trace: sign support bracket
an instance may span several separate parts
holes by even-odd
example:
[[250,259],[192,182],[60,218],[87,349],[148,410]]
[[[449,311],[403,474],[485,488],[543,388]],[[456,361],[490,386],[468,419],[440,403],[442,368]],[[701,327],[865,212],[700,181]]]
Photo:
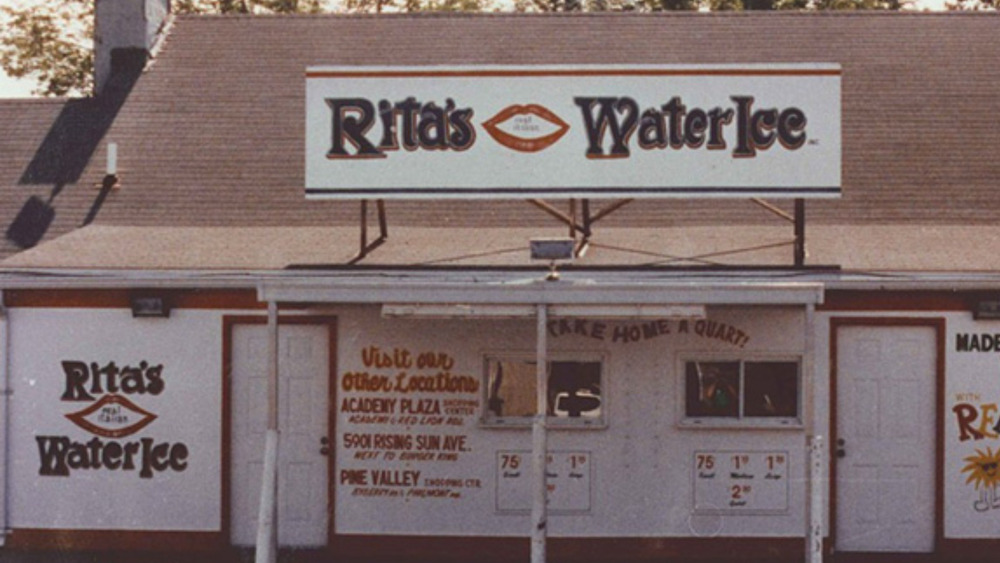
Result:
[[586,253],[593,231],[593,224],[635,200],[631,198],[618,200],[600,209],[595,213],[591,213],[590,202],[588,198],[581,199],[580,211],[582,216],[578,221],[576,209],[576,199],[569,199],[570,210],[568,214],[558,209],[551,204],[541,199],[528,199],[527,202],[537,207],[546,213],[560,221],[569,227],[569,236],[576,240],[578,232],[581,236],[576,246],[575,257],[580,258]]
[[377,215],[379,230],[379,237],[369,243],[368,238],[368,199],[363,199],[360,203],[360,244],[358,254],[347,263],[354,265],[363,259],[375,249],[380,246],[387,240],[388,232],[384,200],[380,199],[376,200]]
[[794,227],[794,242],[793,259],[794,267],[800,268],[805,266],[805,260],[807,256],[806,247],[805,230],[806,226],[805,209],[805,201],[802,197],[794,199],[794,215],[789,213],[778,207],[760,198],[752,198],[751,201],[781,218],[793,223]]
[[795,235],[794,252],[794,266],[798,268],[804,267],[807,254],[806,250],[805,227],[806,229],[805,206],[805,199],[799,198],[794,201],[794,231]]

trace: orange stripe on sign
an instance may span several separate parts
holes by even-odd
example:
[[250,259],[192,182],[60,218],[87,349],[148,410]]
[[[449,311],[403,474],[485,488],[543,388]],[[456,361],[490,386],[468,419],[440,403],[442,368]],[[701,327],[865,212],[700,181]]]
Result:
[[661,70],[651,69],[609,70],[494,70],[468,71],[430,70],[344,71],[306,71],[306,78],[411,78],[476,77],[557,77],[568,76],[581,77],[604,76],[631,76],[644,77],[667,76],[841,76],[841,70],[837,69],[687,69]]

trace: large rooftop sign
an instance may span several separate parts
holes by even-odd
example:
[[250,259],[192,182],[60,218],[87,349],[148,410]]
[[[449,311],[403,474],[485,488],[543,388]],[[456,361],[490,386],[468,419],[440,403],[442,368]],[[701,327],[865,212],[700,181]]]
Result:
[[306,195],[312,198],[712,197],[834,197],[840,194],[840,66],[825,64],[702,66],[346,67],[312,67],[307,70],[306,107]]

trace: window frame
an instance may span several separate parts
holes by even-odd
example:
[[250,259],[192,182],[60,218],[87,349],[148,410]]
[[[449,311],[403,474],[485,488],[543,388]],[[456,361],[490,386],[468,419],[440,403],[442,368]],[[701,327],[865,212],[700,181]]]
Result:
[[[600,367],[599,384],[601,389],[600,402],[600,416],[596,418],[547,416],[546,424],[549,429],[569,429],[581,430],[604,429],[608,427],[608,385],[609,363],[608,353],[603,352],[572,350],[561,350],[548,353],[547,359],[548,363],[561,362],[598,363]],[[490,360],[515,361],[519,360],[532,364],[536,361],[536,353],[522,350],[491,350],[481,354],[482,364],[480,377],[482,384],[480,416],[478,423],[480,427],[493,429],[500,428],[529,429],[532,425],[534,416],[495,416],[489,408],[490,388],[489,382],[490,374]],[[538,391],[533,380],[532,391]]]
[[[805,375],[803,371],[804,359],[803,354],[793,353],[758,353],[740,354],[713,352],[684,352],[678,355],[677,363],[677,391],[678,425],[683,428],[696,429],[721,429],[734,428],[785,429],[800,430],[804,428],[803,410],[804,404],[804,383]],[[736,416],[689,416],[687,410],[687,366],[690,362],[713,363],[739,363],[739,386],[738,409]],[[793,363],[797,366],[796,415],[792,416],[754,416],[745,414],[746,386],[746,363],[771,363],[783,362]]]

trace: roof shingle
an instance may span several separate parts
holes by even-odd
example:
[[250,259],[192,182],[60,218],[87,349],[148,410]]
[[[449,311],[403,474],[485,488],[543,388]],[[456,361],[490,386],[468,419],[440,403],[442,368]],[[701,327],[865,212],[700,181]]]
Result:
[[[357,225],[358,205],[352,202],[308,201],[304,198],[304,70],[311,65],[598,64],[837,63],[842,66],[843,198],[811,202],[807,205],[810,225],[991,225],[1000,222],[1000,204],[997,200],[1000,135],[1000,16],[993,14],[829,13],[747,13],[700,14],[458,15],[226,17],[178,17],[165,44],[148,71],[138,80],[81,174],[56,200],[57,222],[48,239],[90,219],[105,227],[263,227],[306,228]],[[481,228],[553,225],[551,217],[519,201],[431,202],[392,201],[387,204],[390,226]],[[604,220],[601,227],[644,228],[775,224],[771,215],[741,201],[698,200],[653,200],[629,205]],[[29,130],[13,152],[0,151],[0,190],[21,185],[9,173],[31,159],[24,151],[45,145],[37,129]],[[101,181],[107,141],[118,143],[122,189],[101,200],[92,186]],[[64,106],[42,104],[51,120]],[[0,210],[9,221],[12,202],[5,201]],[[0,103],[0,112],[12,112],[12,104]],[[53,186],[30,186],[41,193]],[[683,238],[684,228],[670,232]]]

